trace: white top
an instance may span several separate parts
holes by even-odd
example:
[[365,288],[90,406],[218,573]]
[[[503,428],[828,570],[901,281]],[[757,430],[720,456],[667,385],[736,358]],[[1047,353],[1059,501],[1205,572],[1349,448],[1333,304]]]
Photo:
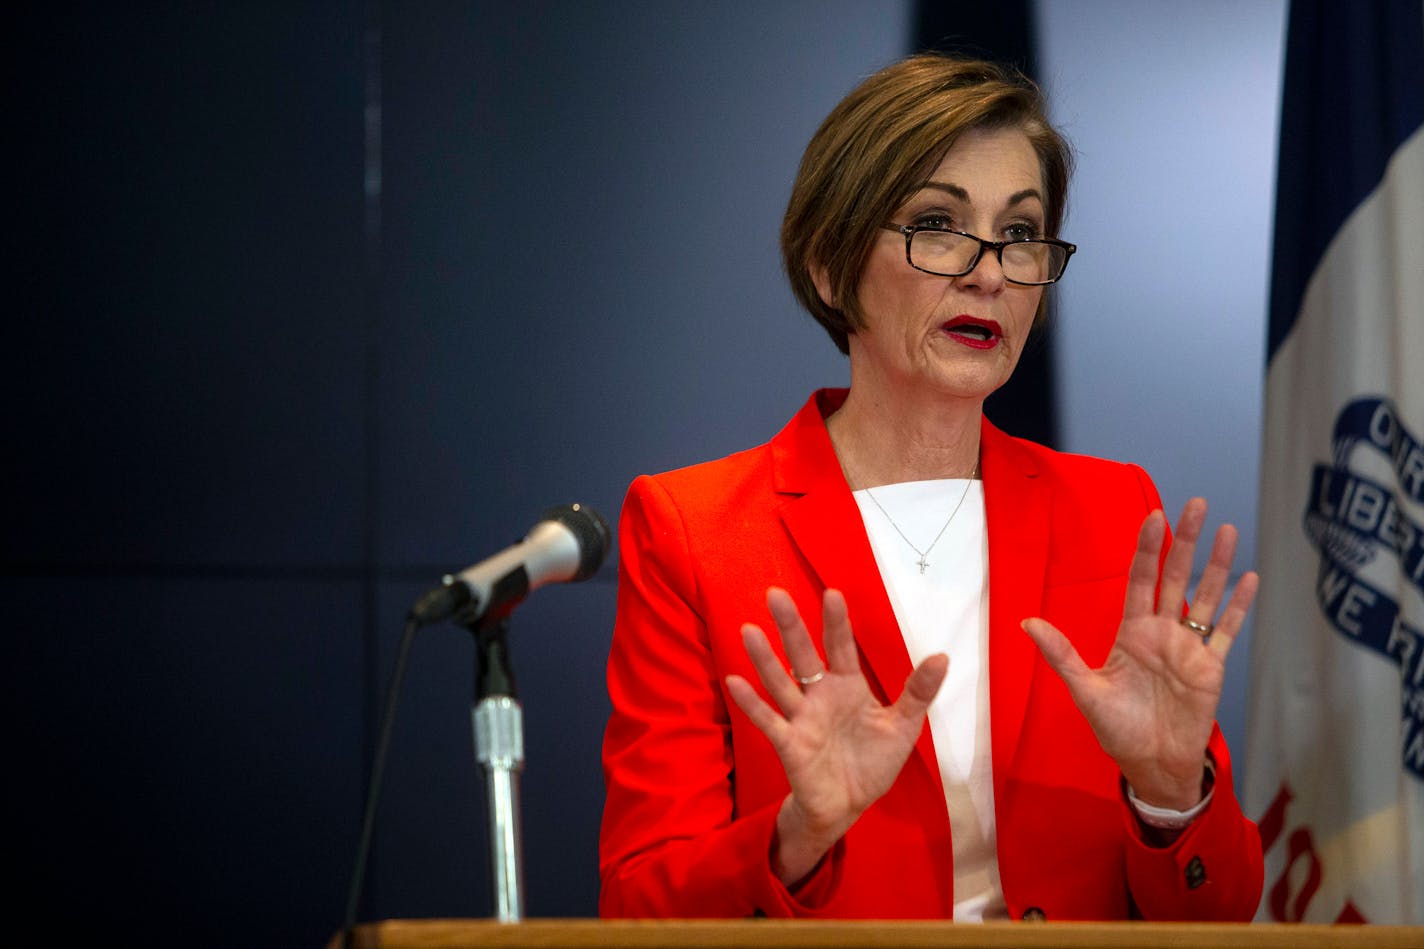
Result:
[[[928,716],[935,752],[939,763],[953,841],[955,921],[975,921],[1007,918],[998,870],[991,751],[988,661],[988,601],[987,539],[982,482],[959,479],[945,479],[887,485],[873,489],[874,500],[866,490],[854,492],[885,587],[914,665],[938,651],[949,655],[949,675],[930,707]],[[936,543],[935,538],[963,496],[963,502]],[[921,572],[920,555],[921,550],[928,566]]]

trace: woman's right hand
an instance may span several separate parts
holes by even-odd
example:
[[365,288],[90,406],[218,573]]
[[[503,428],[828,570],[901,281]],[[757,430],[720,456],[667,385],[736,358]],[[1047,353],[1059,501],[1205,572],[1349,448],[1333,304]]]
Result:
[[[788,887],[806,877],[867,808],[892,786],[922,730],[926,712],[947,674],[948,657],[941,653],[928,657],[910,674],[900,697],[892,706],[882,706],[872,693],[862,672],[844,598],[839,591],[826,589],[823,601],[823,639],[828,665],[824,666],[793,600],[784,589],[769,588],[766,599],[793,672],[784,669],[761,627],[748,623],[742,627],[743,643],[762,683],[776,706],[770,706],[744,678],[730,674],[725,682],[734,701],[770,741],[784,767],[791,789],[778,815],[777,834],[772,853],[772,870]],[[802,687],[794,676],[811,677],[824,670],[824,676]]]

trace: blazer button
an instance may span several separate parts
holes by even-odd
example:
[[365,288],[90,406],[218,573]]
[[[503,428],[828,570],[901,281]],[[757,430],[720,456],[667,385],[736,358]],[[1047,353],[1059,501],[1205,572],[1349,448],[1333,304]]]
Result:
[[1039,922],[1046,921],[1047,917],[1044,911],[1040,908],[1035,906],[1031,906],[1024,911],[1021,917],[1022,920],[1028,922]]
[[1190,891],[1203,886],[1207,881],[1207,874],[1203,863],[1199,855],[1194,855],[1185,868],[1184,873],[1186,885]]

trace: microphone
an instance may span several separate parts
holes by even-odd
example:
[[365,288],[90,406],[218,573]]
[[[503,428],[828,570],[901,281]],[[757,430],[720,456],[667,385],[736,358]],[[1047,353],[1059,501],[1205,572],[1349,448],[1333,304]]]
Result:
[[605,520],[592,508],[577,503],[549,509],[522,541],[454,575],[445,575],[440,586],[425,593],[411,609],[410,620],[421,626],[453,617],[467,625],[506,615],[533,590],[548,583],[580,581],[592,576],[603,563],[610,545],[610,530]]

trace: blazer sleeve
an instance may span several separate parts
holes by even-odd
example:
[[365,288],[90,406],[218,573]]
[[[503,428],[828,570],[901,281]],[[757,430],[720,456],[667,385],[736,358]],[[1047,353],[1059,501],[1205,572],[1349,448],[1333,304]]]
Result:
[[1169,847],[1150,846],[1130,804],[1125,804],[1128,829],[1127,872],[1134,903],[1142,918],[1158,921],[1249,921],[1254,917],[1263,889],[1263,861],[1257,828],[1242,812],[1232,789],[1232,775],[1226,745],[1219,729],[1215,729],[1207,750],[1216,767],[1212,799],[1205,810]]
[[[1207,750],[1215,769],[1212,798],[1205,811],[1167,847],[1152,846],[1125,794],[1123,800],[1127,836],[1126,863],[1128,882],[1135,908],[1144,919],[1160,921],[1249,921],[1254,917],[1263,888],[1263,861],[1257,826],[1245,816],[1235,795],[1229,751],[1219,727],[1214,727]],[[1142,469],[1132,466],[1141,484],[1149,510],[1162,507],[1159,495],[1149,476]]]
[[618,605],[607,675],[612,710],[604,741],[603,762],[607,794],[600,839],[600,915],[624,917],[702,917],[790,916],[809,914],[834,886],[838,861],[829,860],[792,894],[770,871],[770,851],[779,807],[773,804],[746,815],[736,814],[728,701],[700,606],[702,595],[684,517],[672,495],[656,478],[643,476],[632,484],[621,515]]

